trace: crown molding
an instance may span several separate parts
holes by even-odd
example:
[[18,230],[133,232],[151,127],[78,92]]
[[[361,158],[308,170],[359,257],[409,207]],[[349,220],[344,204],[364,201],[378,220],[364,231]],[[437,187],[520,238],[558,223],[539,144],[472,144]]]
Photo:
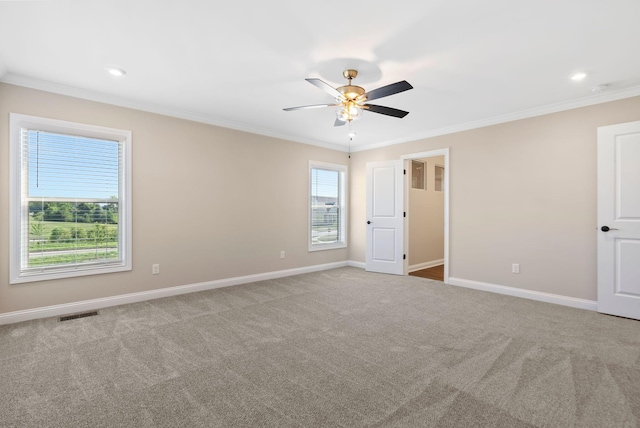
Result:
[[628,88],[615,91],[609,91],[577,99],[534,108],[492,117],[443,128],[392,140],[386,142],[354,147],[351,151],[357,152],[425,139],[489,126],[518,120],[540,116],[574,109],[632,97],[636,96],[640,96],[640,86],[635,86]]
[[265,136],[295,142],[321,147],[346,153],[347,148],[341,145],[324,142],[312,139],[296,138],[269,130],[242,123],[225,120],[198,113],[168,107],[151,103],[142,102],[98,92],[9,73],[2,75],[2,64],[0,64],[0,82],[87,100],[119,106],[187,120]]
[[[0,61],[0,82],[64,95],[158,114],[212,125],[289,141],[321,147],[342,152],[348,152],[349,148],[339,144],[330,143],[312,139],[294,137],[243,123],[229,121],[201,114],[154,104],[136,101],[121,97],[14,74],[7,73]],[[433,130],[387,141],[365,145],[352,147],[351,152],[353,153],[410,142],[489,126],[593,105],[632,97],[640,95],[640,86],[634,86],[629,88],[596,94],[585,97],[483,119]]]

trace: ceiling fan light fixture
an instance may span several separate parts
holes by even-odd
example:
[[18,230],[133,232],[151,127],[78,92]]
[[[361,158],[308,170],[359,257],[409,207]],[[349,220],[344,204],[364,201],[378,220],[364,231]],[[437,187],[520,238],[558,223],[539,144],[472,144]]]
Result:
[[355,104],[345,104],[338,109],[336,113],[338,120],[345,122],[349,122],[357,120],[361,117],[363,109]]

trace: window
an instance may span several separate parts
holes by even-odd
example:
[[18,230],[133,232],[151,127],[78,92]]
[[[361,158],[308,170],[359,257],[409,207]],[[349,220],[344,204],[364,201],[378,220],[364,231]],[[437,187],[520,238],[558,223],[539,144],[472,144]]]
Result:
[[442,166],[436,165],[435,168],[435,191],[443,191],[444,173],[444,167]]
[[11,151],[11,234],[10,269],[11,283],[16,283],[131,270],[131,227],[130,180],[131,132],[17,114],[10,114]]
[[412,160],[412,189],[425,189],[425,171],[426,173],[425,163],[420,161]]
[[346,247],[346,206],[345,202],[346,176],[346,166],[320,163],[316,162],[310,162],[310,210],[309,251],[329,249]]

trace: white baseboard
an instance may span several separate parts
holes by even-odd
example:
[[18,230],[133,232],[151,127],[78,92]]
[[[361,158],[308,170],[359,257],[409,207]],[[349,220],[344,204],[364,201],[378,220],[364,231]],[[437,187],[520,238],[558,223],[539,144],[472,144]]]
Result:
[[284,277],[348,266],[348,261],[338,262],[290,269],[237,277],[171,287],[102,298],[43,307],[0,314],[0,325],[14,323],[36,319],[58,316],[88,311],[114,306],[144,301],[194,292],[202,291]]
[[[365,269],[365,262],[345,261],[270,272],[178,286],[83,301],[5,313],[0,315],[0,325],[87,311],[125,304],[133,303],[194,292],[202,291],[254,282],[314,272],[348,266]],[[597,311],[597,302],[588,300],[522,289],[482,282],[450,277],[448,284],[458,286],[502,294],[583,309]]]
[[444,259],[437,259],[439,260],[434,260],[413,265],[408,266],[408,272],[412,272],[437,266],[444,264]]
[[449,277],[448,284],[468,288],[529,299],[539,301],[588,310],[597,311],[597,302],[595,301],[535,291],[493,284],[459,278]]
[[349,262],[348,260],[348,266],[364,269],[366,269],[366,263],[364,262],[359,262],[350,260]]

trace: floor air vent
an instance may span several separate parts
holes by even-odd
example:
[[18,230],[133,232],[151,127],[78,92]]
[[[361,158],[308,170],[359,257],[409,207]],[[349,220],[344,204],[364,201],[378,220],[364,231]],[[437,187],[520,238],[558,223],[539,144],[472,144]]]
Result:
[[70,315],[63,316],[59,318],[59,322],[66,321],[81,318],[95,316],[96,316],[100,313],[97,311],[90,311],[92,312],[87,312]]

